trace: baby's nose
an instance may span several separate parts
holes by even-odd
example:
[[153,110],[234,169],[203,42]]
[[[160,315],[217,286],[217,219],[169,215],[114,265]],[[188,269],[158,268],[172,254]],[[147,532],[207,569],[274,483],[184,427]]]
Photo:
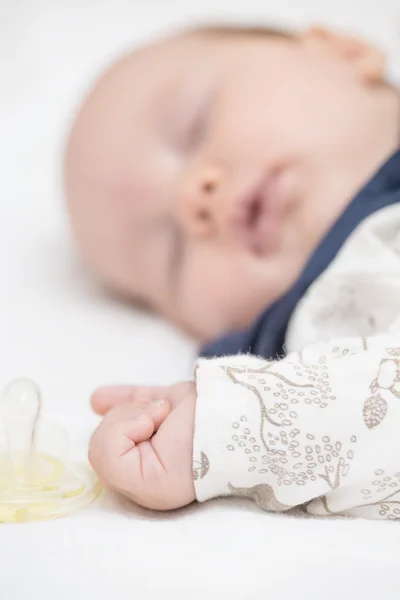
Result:
[[187,182],[183,194],[183,211],[185,226],[192,235],[203,237],[219,234],[225,228],[225,221],[223,208],[221,201],[222,173],[218,168],[211,167],[193,173]]

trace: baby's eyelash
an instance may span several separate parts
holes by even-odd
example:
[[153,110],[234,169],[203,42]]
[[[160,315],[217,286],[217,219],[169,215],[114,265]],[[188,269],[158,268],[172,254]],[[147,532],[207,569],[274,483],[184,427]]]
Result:
[[215,94],[215,90],[210,84],[210,87],[202,92],[200,102],[196,102],[192,110],[184,127],[183,145],[185,150],[188,152],[192,152],[196,150],[203,140],[207,132],[208,124]]
[[188,150],[192,150],[198,147],[201,142],[203,138],[206,127],[208,114],[208,102],[202,106],[193,119],[189,126],[187,134],[187,141],[186,145]]

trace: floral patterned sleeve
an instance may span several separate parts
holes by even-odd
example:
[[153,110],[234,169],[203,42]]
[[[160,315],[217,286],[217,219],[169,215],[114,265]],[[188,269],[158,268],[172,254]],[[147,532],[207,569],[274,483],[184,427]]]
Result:
[[221,495],[245,496],[254,499],[260,508],[271,511],[285,511],[298,505],[314,516],[336,514],[379,519],[400,519],[400,335],[365,339],[351,338],[315,345],[277,361],[268,361],[249,355],[199,360],[196,367],[197,399],[194,442],[193,473],[197,499],[202,501]]

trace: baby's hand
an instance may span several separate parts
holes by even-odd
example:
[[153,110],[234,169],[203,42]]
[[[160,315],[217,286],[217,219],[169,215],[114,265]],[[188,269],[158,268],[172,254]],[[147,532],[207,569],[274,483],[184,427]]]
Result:
[[118,491],[144,507],[160,510],[174,509],[188,504],[195,500],[195,495],[192,477],[192,453],[196,395],[195,382],[186,382],[167,387],[133,387],[125,386],[99,389],[92,396],[92,406],[96,413],[104,415],[104,419],[92,437],[89,449],[89,459],[95,471],[105,485]]

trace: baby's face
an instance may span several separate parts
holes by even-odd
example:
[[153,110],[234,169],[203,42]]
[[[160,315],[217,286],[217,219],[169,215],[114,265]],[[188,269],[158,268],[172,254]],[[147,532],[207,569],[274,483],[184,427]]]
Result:
[[339,48],[338,38],[310,33],[294,40],[257,35],[224,35],[200,33],[176,37],[125,57],[102,78],[79,114],[70,139],[66,163],[67,192],[75,234],[88,262],[108,284],[133,298],[141,299],[203,340],[234,328],[244,327],[293,283],[315,245],[368,175],[380,156],[370,153],[372,129],[367,125],[375,108],[371,94],[358,75],[358,62]]

